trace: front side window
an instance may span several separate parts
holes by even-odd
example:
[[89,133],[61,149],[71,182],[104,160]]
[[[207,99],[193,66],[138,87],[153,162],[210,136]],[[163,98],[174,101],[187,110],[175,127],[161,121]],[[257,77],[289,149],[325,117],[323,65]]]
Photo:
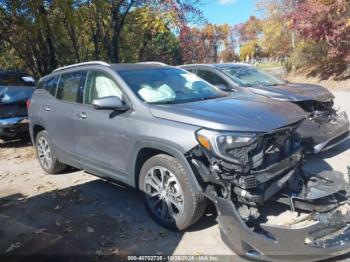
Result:
[[210,71],[204,70],[197,70],[197,75],[210,83],[214,85],[223,85],[228,86],[228,83],[226,81],[216,74]]
[[114,96],[116,96],[122,99],[122,92],[118,86],[113,79],[106,74],[102,72],[96,71],[91,71],[88,75],[86,85],[86,89],[84,95],[84,103],[87,104],[91,104],[93,100],[105,97]]
[[59,81],[56,95],[57,99],[69,102],[77,102],[78,91],[84,86],[86,73],[84,72],[79,71],[79,72],[66,73],[61,75]]
[[222,71],[227,75],[234,81],[239,85],[245,87],[268,86],[284,85],[286,82],[271,75],[265,72],[264,72],[252,67],[242,66],[241,67],[237,66],[238,67],[232,67],[223,69]]
[[225,96],[225,94],[216,88],[195,75],[184,70],[175,68],[146,68],[141,69],[130,69],[117,71],[123,79],[133,91],[135,93],[144,101],[148,103],[158,104],[177,103],[183,103],[211,99]]

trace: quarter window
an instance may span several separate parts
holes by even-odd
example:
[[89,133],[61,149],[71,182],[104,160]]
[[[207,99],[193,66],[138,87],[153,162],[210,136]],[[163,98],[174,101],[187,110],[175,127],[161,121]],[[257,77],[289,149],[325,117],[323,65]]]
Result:
[[[60,77],[56,76],[52,78],[51,78],[46,81],[46,86],[45,84],[44,89],[48,91],[51,95],[55,96],[56,91],[58,83],[58,78]],[[40,89],[40,86],[39,87]]]
[[70,73],[62,74],[59,80],[56,98],[61,100],[69,102],[81,102],[77,100],[78,91],[81,90],[84,85],[85,81],[86,72],[82,72],[80,71],[78,72],[74,72]]
[[95,71],[91,71],[88,75],[86,85],[86,89],[84,95],[84,103],[87,104],[91,104],[93,100],[105,97],[112,96],[116,96],[122,99],[122,92],[118,86],[113,79],[106,74],[102,72]]

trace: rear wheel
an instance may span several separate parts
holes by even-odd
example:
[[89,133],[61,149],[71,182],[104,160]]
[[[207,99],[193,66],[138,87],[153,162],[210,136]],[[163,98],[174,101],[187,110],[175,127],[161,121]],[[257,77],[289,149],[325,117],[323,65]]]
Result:
[[202,195],[194,193],[190,183],[189,178],[180,162],[176,158],[164,154],[160,154],[148,159],[143,166],[140,173],[139,182],[139,187],[142,192],[145,206],[150,215],[156,222],[165,227],[172,230],[183,230],[198,221],[204,213],[207,203],[205,197]]
[[49,138],[47,131],[43,130],[44,131],[40,131],[36,137],[35,144],[38,158],[41,166],[47,173],[52,174],[56,174],[62,171],[66,168],[66,165],[60,162],[59,161],[56,156],[53,150],[51,141]]

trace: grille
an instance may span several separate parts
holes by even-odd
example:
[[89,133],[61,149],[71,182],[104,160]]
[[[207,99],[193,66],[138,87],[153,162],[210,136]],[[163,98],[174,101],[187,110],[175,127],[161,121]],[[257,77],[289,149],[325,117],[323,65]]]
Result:
[[241,183],[240,183],[243,188],[248,189],[254,188],[257,187],[257,181],[255,177],[253,176],[244,176],[246,177],[242,177],[241,180],[242,180]]

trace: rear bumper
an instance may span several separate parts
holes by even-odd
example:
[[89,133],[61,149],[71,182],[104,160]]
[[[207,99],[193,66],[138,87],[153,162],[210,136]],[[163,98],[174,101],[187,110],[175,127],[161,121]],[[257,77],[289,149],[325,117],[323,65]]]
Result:
[[29,124],[28,117],[16,117],[12,118],[0,119],[0,136],[10,138],[12,138],[23,132],[27,132]]
[[336,115],[336,116],[333,120],[329,121],[325,121],[321,123],[313,120],[307,120],[303,122],[298,131],[302,136],[308,147],[309,151],[316,154],[329,149],[343,142],[348,139],[349,135],[349,122],[347,114],[345,112]]

